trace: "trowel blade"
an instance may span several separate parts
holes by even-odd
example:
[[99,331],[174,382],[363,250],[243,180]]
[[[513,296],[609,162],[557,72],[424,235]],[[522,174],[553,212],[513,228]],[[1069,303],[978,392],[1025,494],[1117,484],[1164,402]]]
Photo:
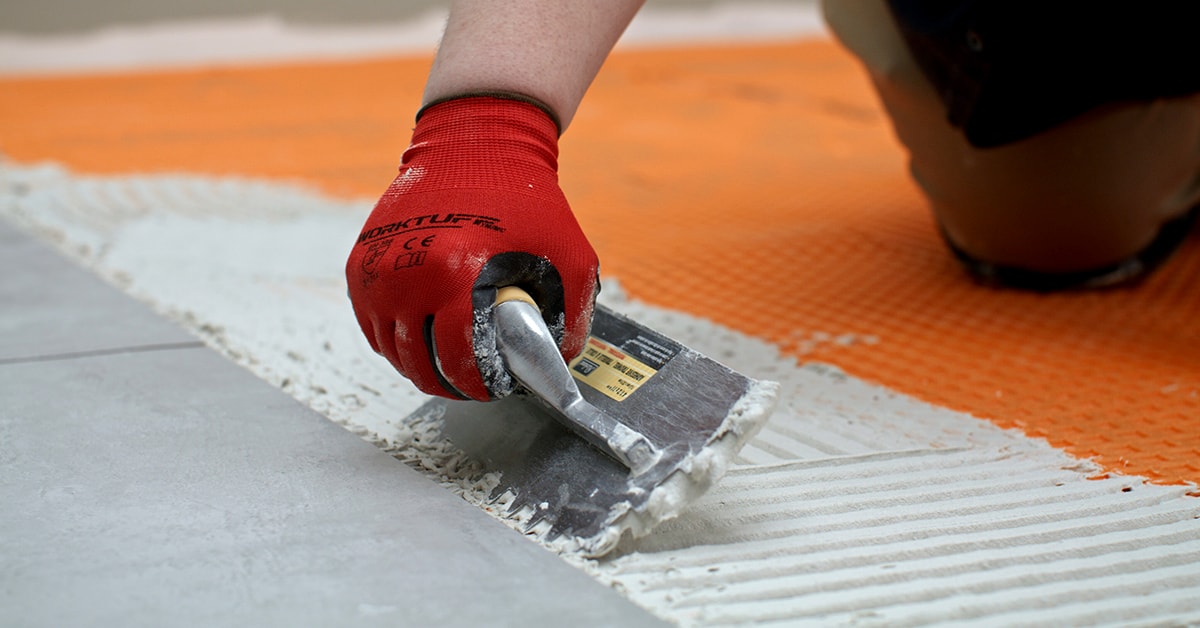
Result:
[[490,471],[500,471],[500,482],[492,497],[512,494],[511,513],[524,515],[530,523],[546,522],[546,540],[570,536],[584,554],[599,555],[612,550],[625,529],[639,536],[661,520],[672,517],[716,480],[743,444],[762,426],[774,404],[775,385],[749,378],[603,306],[598,306],[586,351],[570,365],[586,401],[648,438],[664,455],[652,469],[635,474],[567,429],[541,402],[517,395],[494,403],[446,402],[442,432],[451,442]]

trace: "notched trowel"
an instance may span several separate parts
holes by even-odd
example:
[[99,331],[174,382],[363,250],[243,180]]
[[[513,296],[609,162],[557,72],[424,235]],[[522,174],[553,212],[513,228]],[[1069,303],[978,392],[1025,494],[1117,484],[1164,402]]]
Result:
[[490,417],[479,419],[480,406],[450,405],[444,417],[443,432],[454,444],[501,475],[492,499],[513,495],[507,512],[526,521],[526,529],[540,531],[547,541],[564,541],[588,556],[600,556],[613,550],[625,533],[641,537],[659,523],[676,516],[722,476],[738,451],[764,424],[775,404],[778,384],[751,379],[598,304],[585,351],[569,365],[563,361],[535,303],[519,288],[502,288],[493,311],[498,349],[509,371],[519,383],[520,394],[486,406]]

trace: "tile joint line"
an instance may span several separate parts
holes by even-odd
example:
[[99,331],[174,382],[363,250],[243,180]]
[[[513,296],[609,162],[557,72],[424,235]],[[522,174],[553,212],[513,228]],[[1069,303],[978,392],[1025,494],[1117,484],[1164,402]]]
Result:
[[189,342],[165,343],[133,346],[77,352],[71,352],[45,355],[8,358],[0,358],[0,366],[15,364],[45,362],[114,355],[183,349],[206,348],[205,342],[199,341],[191,341]]

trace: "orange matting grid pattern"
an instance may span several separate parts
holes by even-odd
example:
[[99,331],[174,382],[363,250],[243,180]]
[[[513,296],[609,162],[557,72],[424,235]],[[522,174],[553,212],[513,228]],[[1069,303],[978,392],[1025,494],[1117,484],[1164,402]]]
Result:
[[[688,311],[772,342],[802,360],[821,360],[898,391],[1041,437],[1079,457],[1093,458],[1110,471],[1141,475],[1163,483],[1200,482],[1200,237],[1194,236],[1163,270],[1134,288],[1042,296],[973,285],[944,249],[874,95],[855,61],[832,42],[814,42],[617,52],[605,66],[562,144],[562,184],[601,255],[603,271],[643,301]],[[0,80],[0,152],[18,162],[53,160],[85,173],[205,173],[301,181],[341,197],[374,197],[389,183],[409,134],[430,58],[404,58],[239,68]]]

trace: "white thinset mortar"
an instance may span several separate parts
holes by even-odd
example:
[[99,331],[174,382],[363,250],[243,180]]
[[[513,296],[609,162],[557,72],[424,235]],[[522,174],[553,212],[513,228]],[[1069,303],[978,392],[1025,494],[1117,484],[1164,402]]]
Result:
[[[601,296],[609,305],[740,371],[783,383],[780,407],[725,479],[683,515],[602,562],[566,557],[657,615],[683,625],[785,624],[790,625],[912,625],[975,620],[991,624],[1185,624],[1200,623],[1200,502],[1183,496],[1189,487],[1156,487],[1129,476],[1089,482],[1096,468],[1036,441],[957,412],[938,409],[820,365],[798,366],[770,345],[691,316],[631,301],[610,281]],[[0,216],[17,223],[191,330],[236,362],[479,505],[496,481],[437,438],[437,417],[427,399],[392,371],[362,340],[347,303],[341,265],[371,203],[334,201],[298,187],[238,180],[175,176],[79,177],[52,166],[28,167],[0,163]]]

